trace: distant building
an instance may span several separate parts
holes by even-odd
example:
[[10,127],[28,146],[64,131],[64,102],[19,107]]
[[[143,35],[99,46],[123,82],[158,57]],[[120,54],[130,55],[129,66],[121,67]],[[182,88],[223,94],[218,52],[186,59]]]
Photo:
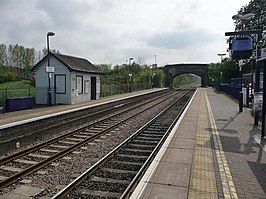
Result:
[[50,53],[50,67],[52,68],[47,69],[48,59],[47,60],[48,54],[34,66],[33,66],[32,70],[35,74],[36,81],[35,85],[36,89],[36,104],[49,104],[48,94],[49,88],[49,78],[47,70],[51,72],[50,87],[52,92],[51,93],[52,98],[51,101],[53,105],[58,104],[73,104],[85,102],[96,99],[100,98],[100,76],[102,73],[90,62],[86,59],[77,57],[54,53]]

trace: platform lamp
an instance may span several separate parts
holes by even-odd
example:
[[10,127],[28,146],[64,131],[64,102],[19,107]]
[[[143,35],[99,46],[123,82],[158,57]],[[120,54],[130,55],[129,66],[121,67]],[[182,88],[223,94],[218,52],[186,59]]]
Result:
[[250,19],[254,18],[255,14],[251,13],[248,13],[244,15],[236,14],[238,15],[234,15],[233,14],[232,19],[238,21],[240,20],[241,24],[241,29],[243,32],[244,28],[244,20],[252,20]]
[[153,63],[151,67],[152,69],[151,73],[152,71],[151,80],[151,88],[155,87],[154,86],[154,81],[155,73],[153,73],[153,68],[157,68],[156,57],[156,53],[154,56],[155,61],[154,64]]
[[[218,53],[217,55],[221,57],[221,70],[222,68],[222,64],[223,56],[227,55],[224,53]],[[221,74],[222,74],[222,73],[221,72]]]
[[130,59],[129,57],[129,65],[133,64],[131,62],[131,60],[135,59],[131,57]]
[[48,63],[46,71],[47,71],[48,75],[48,99],[49,107],[51,107],[52,103],[51,98],[52,100],[51,95],[51,82],[52,70],[50,66],[50,57],[49,42],[49,38],[50,36],[54,36],[56,34],[52,32],[48,32],[47,35],[47,57]]

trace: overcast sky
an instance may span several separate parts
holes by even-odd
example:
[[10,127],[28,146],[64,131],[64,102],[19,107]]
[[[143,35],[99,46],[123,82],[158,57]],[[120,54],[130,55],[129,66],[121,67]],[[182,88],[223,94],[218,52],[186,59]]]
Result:
[[46,32],[53,31],[56,35],[50,38],[50,48],[59,50],[63,54],[71,55],[86,58],[96,64],[121,64],[126,63],[126,60],[132,57],[136,60],[140,57],[145,59],[145,64],[151,64],[155,62],[155,54],[156,56],[157,64],[161,66],[170,63],[208,63],[219,62],[220,58],[217,54],[226,52],[227,45],[224,33],[228,31],[234,31],[234,23],[231,17],[242,7],[248,4],[249,0],[129,0],[0,0],[0,42],[7,45],[12,44],[18,44],[27,47],[32,47],[39,51],[46,46]]

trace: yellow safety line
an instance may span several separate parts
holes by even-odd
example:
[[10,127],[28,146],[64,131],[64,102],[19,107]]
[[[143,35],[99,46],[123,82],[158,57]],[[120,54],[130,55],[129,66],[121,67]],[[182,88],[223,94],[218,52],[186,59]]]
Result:
[[206,101],[207,103],[207,107],[209,114],[211,125],[212,132],[214,143],[215,151],[217,159],[219,171],[222,183],[222,185],[224,196],[225,199],[238,199],[238,197],[233,180],[227,161],[223,150],[222,144],[220,139],[219,134],[215,121],[210,104],[208,97],[207,98],[206,90],[204,89]]

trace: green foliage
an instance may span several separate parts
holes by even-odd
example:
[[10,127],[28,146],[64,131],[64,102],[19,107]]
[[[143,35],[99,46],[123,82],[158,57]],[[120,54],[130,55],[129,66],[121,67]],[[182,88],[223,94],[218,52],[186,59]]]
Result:
[[[208,69],[208,77],[215,80],[221,80],[224,82],[229,82],[231,79],[232,78],[240,77],[240,74],[238,65],[239,64],[234,61],[228,58],[224,58],[221,65],[221,63],[219,63],[214,64],[214,63],[209,64]],[[244,69],[244,68],[248,68],[244,66],[243,71]]]
[[150,85],[151,83],[152,72],[151,69],[147,68],[142,69],[139,73],[138,73],[134,79],[134,83],[143,83],[147,85]]
[[19,81],[16,81],[8,82],[0,84],[0,89],[18,89],[33,88],[31,84],[31,81],[27,80],[23,80]]
[[16,80],[16,74],[14,72],[10,71],[5,67],[0,65],[0,83],[8,82]]
[[[142,67],[138,64],[134,63],[130,65],[126,65],[116,66],[112,69],[109,65],[98,65],[104,73],[101,80],[101,84],[104,85],[120,85],[118,84],[124,85],[128,85],[129,83],[129,74],[132,74],[132,77],[131,84],[137,85],[141,85],[136,87],[139,89],[143,87],[144,88],[151,88],[151,84],[153,79],[153,87],[162,87],[163,85],[164,76],[165,76],[163,71],[159,69],[151,69],[151,68],[147,66],[146,67]],[[125,86],[122,86],[124,87],[120,89],[122,93],[126,91]],[[155,75],[152,77],[153,73]]]
[[2,101],[6,98],[11,98],[26,97],[35,96],[35,88],[36,87],[32,86],[32,81],[24,80],[20,81],[13,81],[0,84],[0,101]]
[[7,72],[5,76],[3,76],[3,82],[10,82],[15,80],[16,79],[16,75],[15,74],[11,72]]
[[[265,15],[266,11],[266,1],[264,0],[251,0],[248,5],[243,6],[238,12],[238,14],[245,15],[243,14],[251,13],[255,14],[255,17],[253,19],[244,21],[244,26],[246,30],[255,30],[257,29],[266,30],[266,19]],[[237,30],[241,30],[241,23],[242,22],[239,21],[235,22],[236,27],[234,28]]]
[[194,75],[190,74],[182,74],[178,76],[173,79],[173,86],[174,88],[178,88],[183,85],[193,83],[191,82],[195,82],[199,81],[199,78]]
[[[242,7],[238,12],[238,14],[243,15],[250,13],[255,14],[253,19],[249,20],[245,20],[243,21],[245,30],[260,30],[265,31],[266,29],[266,14],[265,16],[266,10],[266,1],[264,0],[251,0],[248,4]],[[236,31],[241,30],[241,22],[240,20],[235,22],[235,29]],[[262,39],[263,43],[262,47],[266,48],[266,35],[264,31]],[[257,36],[253,35],[254,41],[256,41],[256,37]]]
[[[264,0],[251,0],[248,4],[242,7],[238,12],[239,15],[244,15],[250,13],[255,14],[254,18],[249,20],[243,20],[244,28],[244,30],[259,30],[265,31],[266,29],[266,19],[265,15],[266,11],[266,1]],[[238,63],[229,59],[230,58],[224,58],[221,65],[221,63],[213,63],[208,66],[208,77],[216,81],[229,82],[233,78],[240,78],[240,73],[238,65]],[[242,73],[244,74],[249,73],[253,73],[255,68],[255,61],[254,56],[249,60],[247,60],[247,63],[245,63],[242,69]],[[241,30],[242,26],[241,24],[241,20],[237,20],[239,21],[235,21],[235,31],[237,31]],[[266,45],[266,38],[264,35],[264,45]],[[255,39],[256,35],[253,35],[254,39]],[[254,49],[254,53],[255,55],[255,51]]]
[[[10,81],[12,81],[16,79],[31,79],[32,75],[31,69],[34,65],[37,62],[48,53],[46,48],[43,49],[43,53],[39,52],[37,54],[37,51],[33,48],[28,48],[17,44],[11,45],[0,44],[0,83]],[[53,52],[60,53],[58,50],[50,50]]]
[[34,65],[35,61],[35,52],[34,48],[27,48],[23,46],[17,45],[19,44],[11,45],[0,44],[0,56],[1,76],[1,81],[9,81],[14,80],[13,76],[14,74],[17,79],[17,77],[22,78],[30,78],[31,76],[31,67]]
[[[227,58],[223,59],[222,64],[221,66],[221,63],[212,63],[208,65],[208,78],[209,78],[215,81],[221,81],[225,83],[230,83],[231,79],[234,78],[240,78],[240,71],[238,66],[238,62],[234,61],[229,58]],[[255,68],[255,64],[254,60],[251,59],[250,61],[245,64],[244,65],[242,68],[242,74],[253,73]]]
[[154,83],[154,87],[159,87],[157,88],[163,87],[164,84],[165,74],[162,70],[158,69],[155,70]]

